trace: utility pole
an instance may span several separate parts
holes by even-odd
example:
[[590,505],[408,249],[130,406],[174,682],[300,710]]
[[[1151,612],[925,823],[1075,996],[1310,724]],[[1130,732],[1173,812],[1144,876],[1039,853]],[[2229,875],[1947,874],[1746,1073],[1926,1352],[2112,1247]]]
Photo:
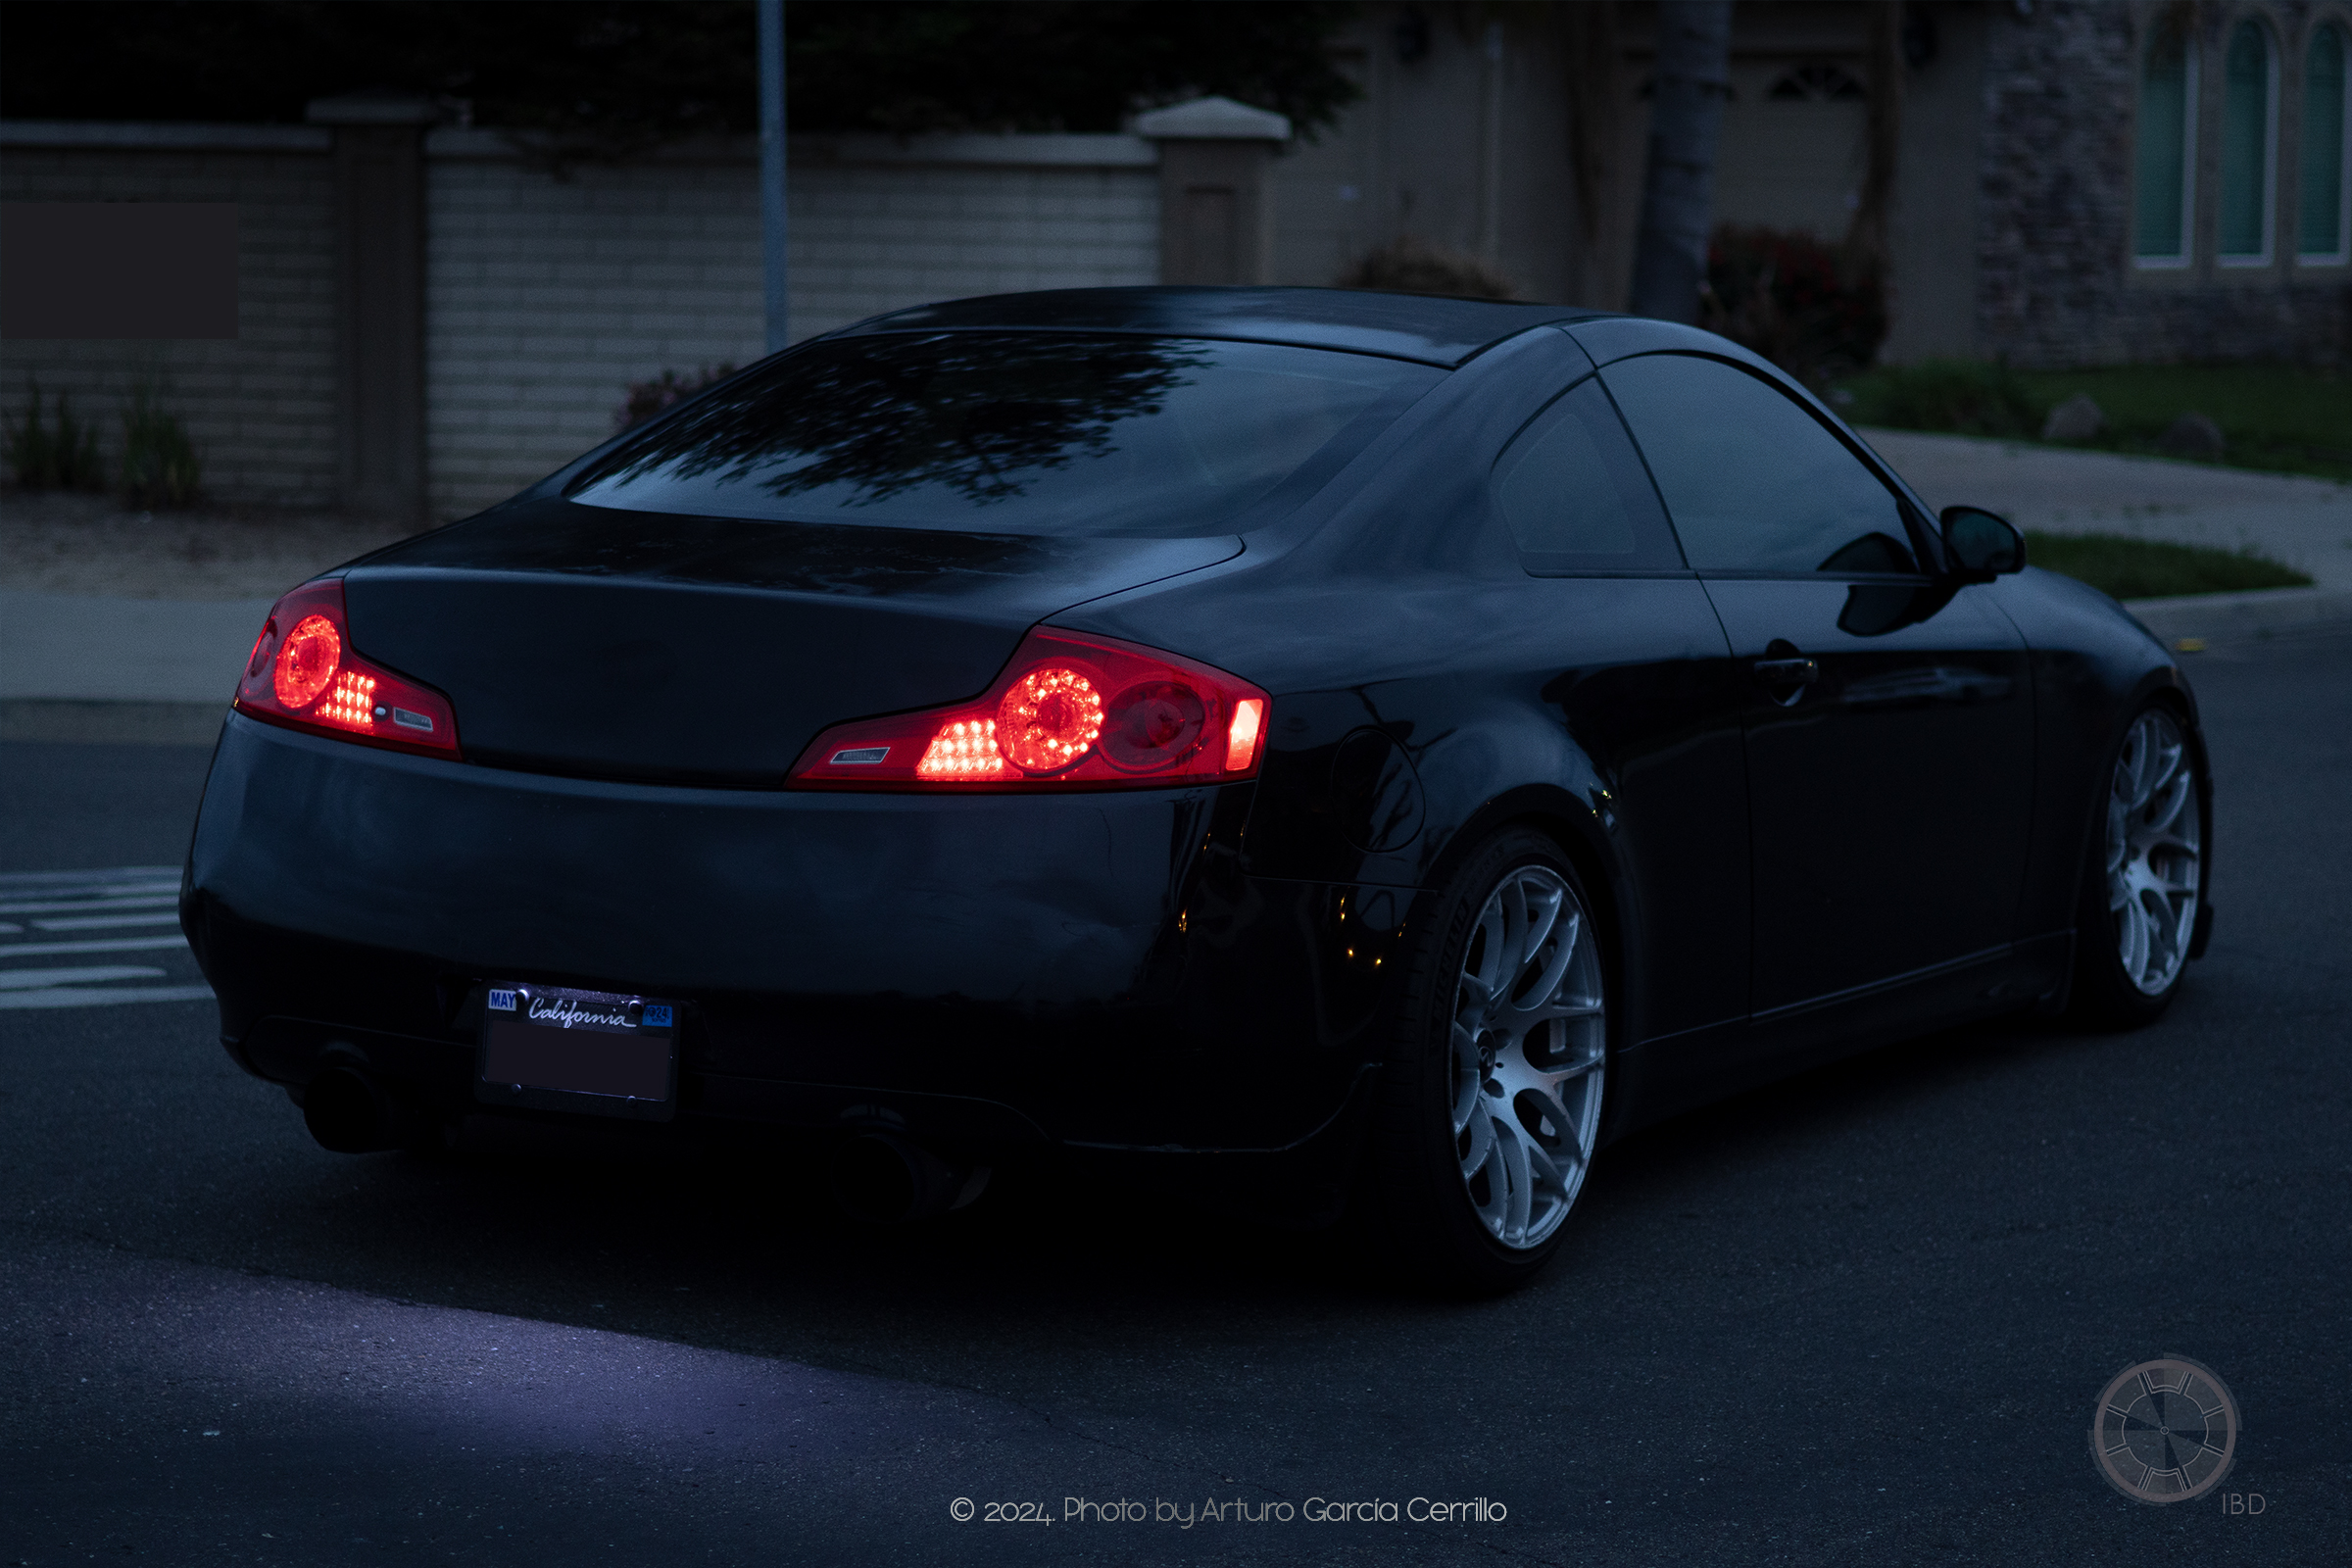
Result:
[[765,348],[771,355],[789,346],[787,146],[786,136],[783,0],[759,0],[757,9],[760,91],[761,227],[764,273]]

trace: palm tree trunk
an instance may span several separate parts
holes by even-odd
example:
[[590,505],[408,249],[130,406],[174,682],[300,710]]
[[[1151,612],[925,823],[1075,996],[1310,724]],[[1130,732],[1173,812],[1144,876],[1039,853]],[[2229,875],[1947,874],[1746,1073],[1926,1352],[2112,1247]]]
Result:
[[1635,314],[1690,323],[1696,321],[1712,213],[1712,185],[1724,105],[1729,97],[1728,61],[1733,0],[1660,0],[1652,119],[1631,302]]

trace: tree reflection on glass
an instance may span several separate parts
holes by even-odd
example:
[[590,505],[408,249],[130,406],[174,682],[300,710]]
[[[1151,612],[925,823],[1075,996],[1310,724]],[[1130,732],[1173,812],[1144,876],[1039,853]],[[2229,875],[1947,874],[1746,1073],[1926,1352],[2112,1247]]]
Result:
[[615,450],[570,488],[571,499],[591,505],[664,513],[1054,533],[1186,533],[1220,524],[1302,466],[1394,385],[1431,376],[1424,368],[1364,356],[1267,344],[1061,333],[947,332],[863,335],[813,344],[721,386]]
[[841,506],[867,506],[920,485],[944,485],[976,505],[1021,496],[1037,474],[1110,452],[1114,427],[1126,419],[1159,413],[1166,394],[1207,359],[1200,346],[1146,339],[1072,340],[1040,334],[941,334],[913,339],[865,339],[819,347],[778,368],[791,373],[753,379],[704,402],[624,457],[610,477],[624,480],[662,467],[673,481],[712,477],[723,483],[753,482],[779,499],[835,491],[828,499]]

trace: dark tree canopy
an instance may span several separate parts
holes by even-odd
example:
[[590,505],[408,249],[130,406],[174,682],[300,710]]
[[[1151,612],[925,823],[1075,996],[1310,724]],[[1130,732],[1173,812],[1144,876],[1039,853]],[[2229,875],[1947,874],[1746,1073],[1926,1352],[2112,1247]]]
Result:
[[[755,19],[750,0],[9,0],[0,6],[0,115],[15,119],[298,122],[310,98],[371,86],[416,90],[469,102],[474,123],[542,135],[576,157],[621,157],[686,134],[756,130]],[[1114,130],[1130,109],[1211,91],[1290,115],[1304,130],[1330,122],[1357,90],[1330,62],[1324,44],[1351,8],[1323,0],[1207,3],[1202,0],[791,0],[787,7],[790,122],[794,130]]]

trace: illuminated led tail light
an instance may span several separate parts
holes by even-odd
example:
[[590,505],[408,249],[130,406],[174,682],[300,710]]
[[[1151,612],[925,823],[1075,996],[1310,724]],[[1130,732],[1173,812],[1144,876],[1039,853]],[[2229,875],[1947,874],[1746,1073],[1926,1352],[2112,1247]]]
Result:
[[1029,633],[998,680],[978,700],[949,708],[845,723],[826,730],[796,763],[791,780],[798,787],[844,789],[1023,789],[1152,787],[1232,781],[1255,776],[1270,699],[1263,691],[1222,670],[1156,650],[1106,638],[1041,628]]
[[306,584],[283,596],[272,609],[253,649],[234,703],[237,710],[267,722],[378,746],[456,759],[460,755],[453,707],[442,694],[406,679],[361,657],[352,648],[341,579],[326,579]]

